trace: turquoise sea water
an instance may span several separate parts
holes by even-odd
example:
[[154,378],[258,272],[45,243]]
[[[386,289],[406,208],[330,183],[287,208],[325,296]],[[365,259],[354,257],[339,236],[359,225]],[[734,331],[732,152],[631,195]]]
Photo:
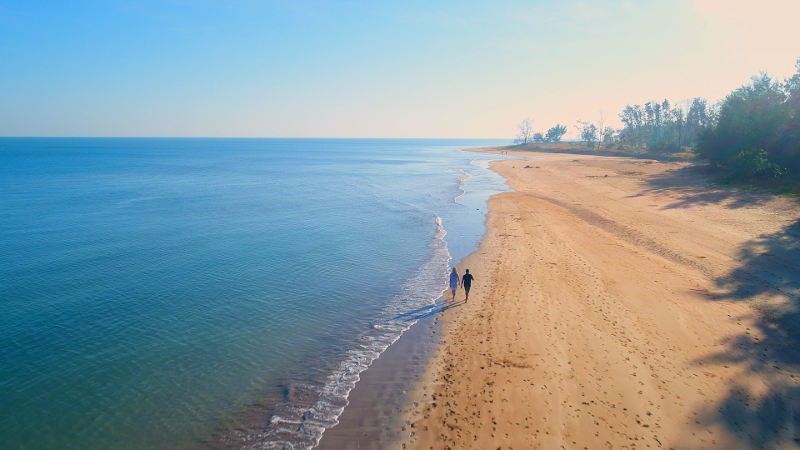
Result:
[[310,448],[337,419],[360,372],[414,322],[415,312],[432,304],[445,286],[449,261],[472,252],[482,235],[487,196],[506,189],[503,179],[486,169],[487,155],[464,152],[460,148],[507,142],[464,140],[231,139],[1,139],[0,144],[0,445],[3,449],[199,449],[213,434],[233,427],[252,405],[269,400],[270,418],[258,438],[266,448]]

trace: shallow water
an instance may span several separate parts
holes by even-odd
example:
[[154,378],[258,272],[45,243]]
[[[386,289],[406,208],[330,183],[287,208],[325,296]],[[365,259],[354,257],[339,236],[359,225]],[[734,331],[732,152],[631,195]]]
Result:
[[411,312],[430,305],[442,291],[450,257],[460,258],[472,251],[482,235],[487,195],[506,189],[500,177],[481,166],[486,156],[458,151],[463,147],[505,143],[468,140],[230,139],[20,139],[0,138],[0,360],[0,434],[5,448],[156,449],[194,448],[226,429],[236,428],[252,406],[269,398],[270,420],[257,440],[281,448],[310,448],[325,428],[334,424],[360,372],[419,316]]

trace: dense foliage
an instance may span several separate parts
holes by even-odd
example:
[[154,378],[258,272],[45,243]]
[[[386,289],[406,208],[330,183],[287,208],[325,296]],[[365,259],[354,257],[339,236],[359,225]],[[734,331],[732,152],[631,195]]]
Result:
[[789,176],[800,178],[800,59],[797,60],[797,74],[781,82],[763,73],[752,78],[750,83],[735,90],[712,108],[701,98],[696,98],[679,106],[671,106],[667,100],[626,107],[619,116],[625,127],[615,135],[604,129],[603,144],[620,148],[646,149],[650,152],[672,153],[692,149],[708,160],[713,167],[723,170],[730,181],[780,178]]
[[562,138],[567,132],[567,127],[559,124],[555,125],[555,126],[548,129],[546,134],[544,136],[541,132],[534,133],[533,138],[534,142],[560,142]]
[[[720,104],[717,119],[699,137],[697,148],[699,154],[709,159],[711,164],[738,174],[740,179],[771,178],[787,175],[800,176],[800,58],[797,63],[798,73],[781,83],[765,74],[753,77],[750,84],[740,87],[727,96]],[[742,165],[752,167],[752,170],[742,172]]]
[[696,144],[700,132],[710,125],[710,112],[706,100],[699,98],[695,98],[683,106],[671,106],[668,100],[661,102],[647,102],[643,107],[639,105],[627,105],[619,116],[625,126],[619,133],[617,141],[625,145],[638,148],[643,147],[653,150],[676,152],[685,147],[690,147]]
[[561,141],[561,138],[565,135],[567,131],[567,127],[559,124],[554,125],[556,126],[549,128],[544,138],[545,142],[557,142]]

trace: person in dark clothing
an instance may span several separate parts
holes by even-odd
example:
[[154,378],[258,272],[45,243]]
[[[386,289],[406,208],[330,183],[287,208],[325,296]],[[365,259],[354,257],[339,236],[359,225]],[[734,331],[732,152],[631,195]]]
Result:
[[474,279],[473,275],[470,274],[469,269],[467,269],[461,279],[461,286],[464,287],[466,294],[465,302],[468,301],[469,294],[471,287],[472,282]]

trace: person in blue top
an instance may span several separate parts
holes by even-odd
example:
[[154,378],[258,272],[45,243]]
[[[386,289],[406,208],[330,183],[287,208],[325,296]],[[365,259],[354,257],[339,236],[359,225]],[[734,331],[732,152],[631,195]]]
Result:
[[456,291],[459,287],[460,277],[455,267],[453,267],[450,276],[450,288],[452,292],[452,298],[454,301],[455,297]]
[[474,279],[473,275],[469,274],[469,269],[466,269],[465,274],[462,278],[461,280],[461,284],[464,288],[466,293],[465,304],[468,300],[469,294],[471,287],[472,282]]

